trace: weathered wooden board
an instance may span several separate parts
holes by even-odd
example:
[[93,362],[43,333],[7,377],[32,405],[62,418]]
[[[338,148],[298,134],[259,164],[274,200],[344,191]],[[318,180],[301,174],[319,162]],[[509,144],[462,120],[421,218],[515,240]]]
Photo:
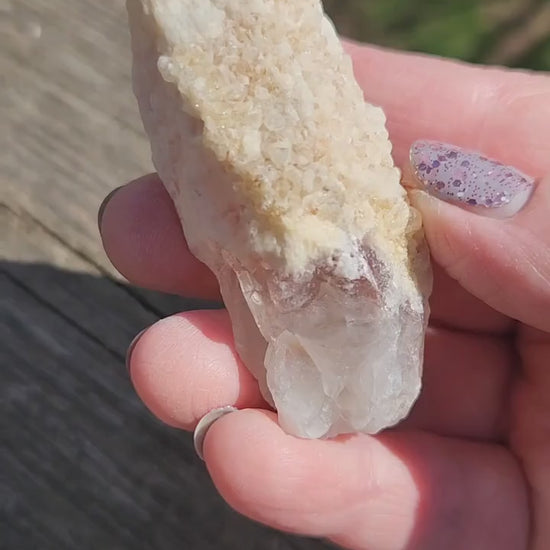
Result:
[[[90,338],[83,329],[60,315],[55,306],[44,302],[9,273],[0,274],[0,317],[2,325],[2,394],[0,422],[1,445],[0,454],[0,547],[12,550],[37,549],[171,549],[312,548],[312,542],[288,538],[247,522],[226,508],[210,485],[202,466],[194,456],[189,436],[161,426],[145,411],[131,390],[121,355]],[[52,280],[91,290],[102,288],[110,294],[111,281],[82,273],[69,272],[45,265],[26,264],[15,267],[19,274],[44,282]]]
[[142,132],[139,117],[131,91],[128,37],[123,1],[99,2],[92,0],[15,0],[8,3],[11,10],[3,24],[2,45],[0,49],[0,72],[3,82],[0,106],[2,125],[0,154],[2,187],[10,202],[31,213],[66,242],[106,269],[110,268],[97,239],[96,209],[109,190],[132,178],[151,170],[148,146]]
[[129,47],[123,0],[0,0],[0,548],[8,550],[187,549],[299,549],[327,547],[324,543],[282,535],[248,521],[228,509],[212,487],[201,462],[194,455],[189,435],[164,427],[149,414],[132,391],[124,365],[125,349],[134,335],[162,315],[198,305],[192,301],[131,288],[115,273],[102,251],[96,225],[96,209],[109,190],[150,170],[149,152],[131,92]]
[[254,525],[228,509],[212,488],[203,467],[193,452],[190,436],[159,424],[144,408],[132,390],[124,364],[125,349],[135,333],[158,318],[148,305],[135,300],[134,290],[104,275],[46,232],[40,224],[3,206],[0,210],[3,259],[0,263],[0,408],[0,549],[93,549],[102,548],[163,549],[312,548],[322,544],[288,537]]

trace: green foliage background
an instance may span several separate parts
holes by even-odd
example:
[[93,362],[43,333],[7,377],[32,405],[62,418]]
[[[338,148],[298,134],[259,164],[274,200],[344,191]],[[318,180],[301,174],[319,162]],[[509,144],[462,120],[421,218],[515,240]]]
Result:
[[325,0],[325,6],[341,33],[350,37],[377,44],[412,51],[426,52],[481,63],[491,63],[542,70],[550,70],[550,0]]

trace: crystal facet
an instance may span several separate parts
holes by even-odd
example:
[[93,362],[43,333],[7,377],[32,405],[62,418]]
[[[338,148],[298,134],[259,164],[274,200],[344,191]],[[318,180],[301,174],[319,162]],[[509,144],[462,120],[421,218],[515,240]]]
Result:
[[281,426],[290,433],[307,438],[329,437],[350,432],[376,433],[406,417],[420,391],[424,340],[431,275],[419,214],[410,206],[393,163],[383,110],[366,103],[353,74],[353,67],[318,0],[128,0],[134,57],[134,85],[145,127],[151,140],[154,163],[178,210],[191,251],[217,275],[232,322],[238,353],[257,379],[264,397],[277,409]]

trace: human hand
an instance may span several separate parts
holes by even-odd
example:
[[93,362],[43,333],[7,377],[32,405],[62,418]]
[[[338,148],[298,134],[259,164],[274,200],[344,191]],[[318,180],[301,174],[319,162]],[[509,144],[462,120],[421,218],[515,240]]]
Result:
[[[550,546],[550,180],[541,177],[550,173],[550,76],[474,67],[427,57],[392,53],[348,43],[360,84],[364,85],[367,100],[384,108],[398,166],[407,167],[410,144],[417,139],[433,139],[480,151],[540,179],[527,206],[508,220],[493,219],[443,202],[415,189],[410,199],[422,212],[434,261],[435,279],[430,327],[427,332],[424,389],[409,418],[398,427],[377,436],[353,435],[326,441],[301,440],[284,434],[260,394],[254,379],[239,359],[233,345],[230,323],[226,311],[191,311],[160,321],[141,334],[130,350],[128,360],[134,387],[149,409],[167,424],[191,431],[208,411],[229,404],[241,409],[216,421],[207,432],[203,447],[206,466],[217,488],[230,505],[248,517],[285,531],[327,538],[348,548],[376,550],[547,550]],[[189,253],[174,207],[157,177],[151,174],[118,189],[103,206],[100,227],[105,248],[114,265],[134,284],[184,295],[217,299],[219,294],[214,276]]]

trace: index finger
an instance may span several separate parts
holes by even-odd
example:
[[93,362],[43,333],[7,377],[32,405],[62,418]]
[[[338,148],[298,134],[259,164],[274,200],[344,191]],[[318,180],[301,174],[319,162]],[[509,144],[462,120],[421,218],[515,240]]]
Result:
[[432,139],[482,151],[487,155],[517,167],[536,177],[550,172],[550,78],[549,74],[480,66],[423,55],[393,52],[375,47],[346,42],[345,47],[353,59],[356,76],[364,91],[366,100],[383,108],[386,114],[396,162],[401,168],[406,164],[410,146],[416,139]]

